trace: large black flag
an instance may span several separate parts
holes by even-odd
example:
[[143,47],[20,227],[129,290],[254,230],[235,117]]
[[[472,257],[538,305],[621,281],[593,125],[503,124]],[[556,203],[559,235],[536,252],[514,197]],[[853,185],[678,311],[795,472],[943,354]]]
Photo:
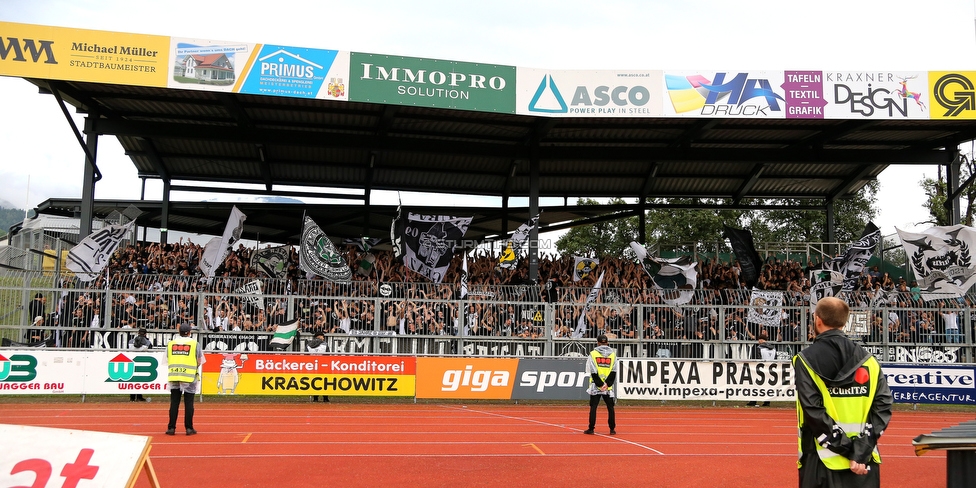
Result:
[[744,282],[749,289],[753,288],[758,280],[762,266],[762,260],[755,248],[752,233],[748,230],[732,228],[728,226],[724,226],[723,237],[729,239],[732,248],[735,255],[741,266],[740,281]]
[[400,215],[394,222],[392,231],[395,251],[399,248],[402,252],[402,263],[409,269],[436,283],[442,281],[454,255],[454,250],[459,244],[473,217],[458,217],[438,215],[427,215],[407,212],[406,216]]

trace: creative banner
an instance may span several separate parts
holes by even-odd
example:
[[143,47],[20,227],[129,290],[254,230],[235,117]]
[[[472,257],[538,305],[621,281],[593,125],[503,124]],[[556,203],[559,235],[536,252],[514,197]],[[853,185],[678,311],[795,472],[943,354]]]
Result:
[[525,115],[540,115],[554,117],[660,117],[662,113],[662,71],[616,71],[606,70],[592,71],[544,70],[518,67],[516,112]]
[[515,113],[516,67],[494,65],[352,52],[350,56],[350,76],[349,101],[433,107],[490,112]]
[[158,87],[166,86],[169,37],[0,22],[0,75],[21,77]]
[[429,358],[421,357],[417,360],[417,398],[442,399],[511,399],[513,387],[519,363],[519,359],[467,358]]
[[203,367],[202,389],[204,394],[233,395],[319,395],[342,396],[414,396],[416,365],[414,357],[319,356],[315,355],[272,354],[227,352],[222,354],[206,354],[207,360]]
[[959,404],[976,405],[976,370],[973,365],[959,366],[927,366],[923,365],[913,366],[894,364],[883,364],[882,369],[896,403],[916,403]]
[[637,400],[676,400],[795,401],[795,391],[792,365],[785,361],[764,362],[756,361],[707,361],[642,359],[620,358],[618,374],[618,398]]
[[106,394],[167,393],[166,351],[85,351],[28,349],[24,350],[6,349],[0,351],[0,395],[41,394]]

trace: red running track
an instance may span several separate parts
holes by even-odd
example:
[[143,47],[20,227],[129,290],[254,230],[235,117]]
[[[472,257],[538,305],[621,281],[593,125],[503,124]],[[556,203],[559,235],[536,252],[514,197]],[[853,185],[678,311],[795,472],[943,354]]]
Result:
[[[162,488],[373,486],[424,487],[551,487],[591,485],[677,487],[796,487],[796,412],[788,408],[684,408],[619,405],[617,435],[609,437],[603,407],[595,436],[582,435],[588,410],[587,405],[446,405],[319,403],[313,404],[197,403],[195,422],[198,436],[164,436],[168,405],[161,403],[137,404],[126,403],[50,404],[0,404],[0,423],[90,430],[153,436],[151,458]],[[883,487],[945,487],[945,453],[938,452],[916,457],[910,442],[915,436],[973,419],[973,414],[897,411],[881,442]],[[142,475],[137,486],[150,486]]]

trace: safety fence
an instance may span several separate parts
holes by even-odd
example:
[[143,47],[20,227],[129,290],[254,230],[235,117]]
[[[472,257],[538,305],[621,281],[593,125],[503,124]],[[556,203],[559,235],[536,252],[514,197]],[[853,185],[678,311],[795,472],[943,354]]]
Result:
[[[200,377],[202,394],[225,396],[295,396],[318,395],[374,397],[413,397],[419,399],[550,400],[580,400],[588,397],[589,378],[585,372],[585,357],[482,358],[375,355],[325,355],[274,353],[223,352],[206,354]],[[0,363],[0,395],[167,393],[166,353],[159,350],[119,351],[6,349]],[[786,361],[689,360],[619,357],[615,395],[624,400],[702,401],[795,401],[792,365]],[[976,405],[973,365],[910,365],[885,363],[882,367],[896,402]]]

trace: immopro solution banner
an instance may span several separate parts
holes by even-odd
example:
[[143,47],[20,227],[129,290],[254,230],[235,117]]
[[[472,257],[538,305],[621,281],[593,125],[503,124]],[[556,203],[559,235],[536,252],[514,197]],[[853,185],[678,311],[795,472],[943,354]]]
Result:
[[350,101],[432,107],[490,112],[515,113],[516,68],[512,66],[472,63],[352,52],[350,56],[348,93]]

